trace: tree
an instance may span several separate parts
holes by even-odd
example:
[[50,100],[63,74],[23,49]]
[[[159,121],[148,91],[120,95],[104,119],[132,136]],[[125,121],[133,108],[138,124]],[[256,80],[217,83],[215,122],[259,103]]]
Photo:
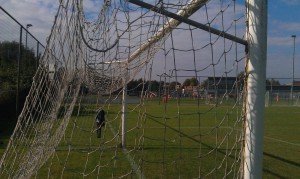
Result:
[[159,81],[158,83],[155,79],[154,81],[151,81],[150,84],[149,90],[151,91],[158,92],[159,90]]
[[[22,45],[20,49],[22,52],[21,60],[19,64],[18,61],[20,43],[12,41],[14,42],[0,42],[0,89],[1,93],[0,94],[0,115],[4,118],[13,118],[17,115],[15,109],[16,104],[17,82],[19,81],[19,99],[20,109],[23,105],[26,97],[28,93],[31,86],[32,80],[36,70],[37,59],[33,51],[26,48]],[[19,69],[17,68],[20,63]]]
[[190,86],[197,86],[199,83],[199,81],[194,77],[190,79]]
[[180,87],[181,83],[174,81],[172,82],[171,82],[169,86],[170,90],[176,90],[176,86],[179,85]]
[[183,86],[190,86],[191,82],[191,80],[190,79],[186,79],[183,84]]
[[199,81],[194,77],[190,78],[189,78],[184,81],[183,85],[186,86],[197,86],[199,83]]
[[267,79],[266,82],[266,86],[280,86],[280,82],[278,80],[270,79],[272,80]]

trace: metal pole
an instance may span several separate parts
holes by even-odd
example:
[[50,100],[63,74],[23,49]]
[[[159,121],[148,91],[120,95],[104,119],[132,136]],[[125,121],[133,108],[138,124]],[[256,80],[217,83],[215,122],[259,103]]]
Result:
[[272,77],[271,82],[271,89],[270,90],[271,92],[270,97],[271,95],[270,102],[270,107],[272,105],[273,97],[273,83],[274,79]]
[[20,27],[20,32],[19,47],[18,63],[17,72],[17,85],[16,89],[17,87],[16,92],[16,117],[18,117],[19,113],[19,96],[20,80],[20,66],[21,62],[20,64],[22,57],[22,33],[23,29],[24,28]]
[[39,43],[37,40],[37,49],[35,50],[37,50],[36,54],[37,52],[36,58],[37,56],[36,61],[36,69],[38,69],[39,63],[39,57],[40,59],[39,52]]
[[159,104],[160,106],[161,98],[161,75],[158,77],[160,78],[159,83]]
[[25,48],[27,51],[27,38],[28,28],[26,29],[25,40]]
[[247,12],[248,26],[247,40],[249,45],[248,50],[247,75],[247,88],[245,106],[246,111],[244,142],[243,165],[243,179],[258,179],[262,178],[263,147],[263,128],[264,123],[263,121],[264,117],[266,82],[266,63],[267,41],[267,0],[248,0],[247,2],[248,14]]
[[121,125],[122,129],[121,130],[121,135],[122,141],[121,145],[124,150],[126,147],[126,121],[127,105],[127,73],[124,78],[123,92],[122,97],[122,108]]
[[296,35],[292,35],[291,37],[293,38],[293,54],[292,69],[292,79],[291,94],[291,103],[293,106],[293,98],[294,84],[294,70],[295,56],[295,43]]
[[26,50],[27,48],[27,42],[28,30],[31,26],[32,28],[32,24],[27,24],[26,27],[26,38],[25,45],[26,43],[25,48]]

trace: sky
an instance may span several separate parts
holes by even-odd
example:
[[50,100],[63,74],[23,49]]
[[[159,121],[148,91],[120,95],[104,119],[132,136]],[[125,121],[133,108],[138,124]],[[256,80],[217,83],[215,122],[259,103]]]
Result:
[[272,77],[291,77],[292,75],[293,46],[293,40],[290,35],[296,35],[296,44],[295,67],[295,77],[300,78],[300,9],[300,0],[269,0],[268,25],[268,47],[267,76]]
[[[292,77],[293,46],[293,40],[291,35],[297,35],[296,40],[295,71],[295,77],[300,79],[300,4],[300,0],[269,0],[268,5],[268,41],[267,64],[267,77],[272,78],[288,78]],[[28,29],[35,36],[44,44],[46,44],[46,39],[50,32],[58,6],[58,0],[0,0],[0,5],[13,16],[22,24],[26,27],[26,23],[34,25]],[[85,9],[92,15],[97,13],[100,6],[99,5],[100,0],[85,0]]]

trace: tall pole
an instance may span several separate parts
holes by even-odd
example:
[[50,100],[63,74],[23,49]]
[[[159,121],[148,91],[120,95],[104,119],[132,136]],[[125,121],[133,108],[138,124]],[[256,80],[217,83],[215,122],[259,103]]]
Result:
[[271,92],[270,97],[271,95],[270,102],[270,107],[272,104],[273,97],[272,99],[273,93],[273,83],[274,79],[272,77],[271,82],[271,89],[270,90]]
[[20,66],[22,58],[22,35],[23,29],[21,25],[20,30],[19,38],[20,36],[19,43],[19,50],[18,48],[19,52],[18,59],[17,76],[17,85],[16,89],[17,87],[16,92],[16,117],[18,117],[19,113],[19,92],[20,88],[19,90],[20,86]]
[[122,148],[125,149],[126,147],[126,121],[127,105],[127,84],[128,68],[127,71],[123,80],[124,85],[123,83],[122,98],[122,108],[121,125],[122,129],[121,130],[121,141],[122,139],[121,144]]
[[27,42],[28,36],[27,38],[28,34],[28,28],[26,28],[25,41],[25,51],[27,48]]
[[291,103],[293,106],[293,98],[294,94],[293,96],[294,86],[294,71],[295,63],[294,65],[295,61],[295,43],[296,35],[292,35],[291,37],[293,38],[293,53],[292,68],[292,79],[291,94]]
[[32,28],[32,24],[27,24],[26,27],[26,31],[25,44],[25,49],[27,49],[27,42],[28,30],[31,26]]
[[36,51],[37,49],[36,54],[36,69],[38,69],[39,63],[39,57],[40,59],[39,52],[39,41],[37,41],[37,47]]
[[245,117],[245,125],[243,161],[243,178],[248,179],[258,179],[262,178],[263,147],[263,128],[264,123],[263,121],[264,117],[266,82],[266,63],[267,41],[267,0],[247,0],[247,7],[248,30],[247,34],[248,48],[247,75],[247,88],[245,104],[245,108],[246,112]]

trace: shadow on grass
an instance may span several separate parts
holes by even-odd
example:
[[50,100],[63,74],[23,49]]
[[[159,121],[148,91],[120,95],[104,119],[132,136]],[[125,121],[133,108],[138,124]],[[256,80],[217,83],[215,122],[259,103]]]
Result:
[[[300,163],[298,163],[294,161],[289,160],[275,155],[269,153],[263,152],[264,156],[266,156],[282,162],[288,164],[298,167],[300,167]],[[279,174],[274,172],[275,171],[270,171],[269,169],[263,168],[263,172],[264,172],[271,175],[275,177],[282,178],[288,178],[285,176],[283,176]]]
[[272,158],[283,162],[288,164],[293,165],[297,167],[300,167],[300,163],[298,163],[294,161],[289,160],[275,155],[269,153],[263,152],[264,155]]
[[16,122],[16,120],[14,119],[9,119],[7,118],[3,119],[3,117],[0,121],[0,149],[5,149],[7,145],[8,141],[10,137],[13,132]]
[[263,172],[264,172],[277,177],[280,178],[288,178],[286,177],[281,175],[269,170],[265,168],[263,168]]

